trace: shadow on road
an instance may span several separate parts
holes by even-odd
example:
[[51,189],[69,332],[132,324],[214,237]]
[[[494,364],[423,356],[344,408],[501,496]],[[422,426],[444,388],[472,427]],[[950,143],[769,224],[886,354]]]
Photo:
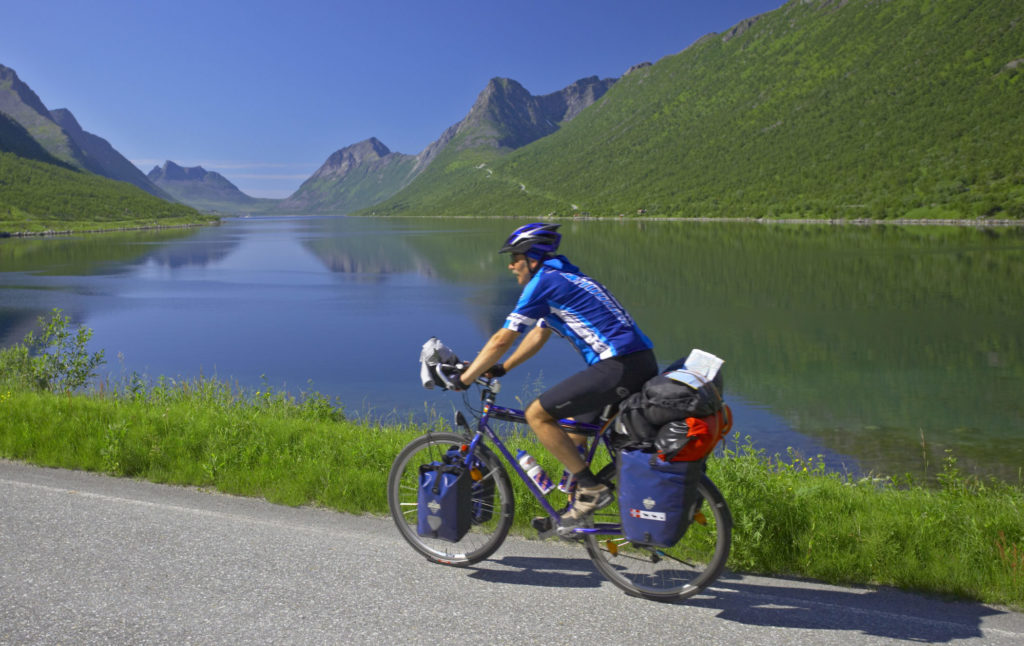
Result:
[[892,589],[844,589],[797,581],[788,586],[785,580],[774,580],[772,586],[753,583],[738,576],[728,576],[721,579],[702,595],[685,603],[689,605],[720,610],[718,618],[749,625],[791,628],[844,630],[893,639],[934,643],[982,637],[981,622],[984,617],[1001,614],[999,610],[977,603],[951,602],[911,594]]
[[[999,610],[976,603],[950,602],[890,589],[845,589],[797,580],[771,579],[772,585],[759,584],[757,580],[728,573],[697,597],[674,603],[719,611],[717,618],[747,625],[785,628],[847,631],[893,639],[931,643],[942,643],[984,636],[980,625],[983,618],[1004,613]],[[568,588],[596,588],[606,582],[587,558],[563,558],[507,556],[472,569],[471,578],[497,583]]]
[[[499,560],[485,561],[486,565],[474,568],[470,577],[488,582],[523,585],[572,588],[597,588],[606,580],[596,570],[591,561],[585,558],[562,558],[507,556]],[[494,569],[494,565],[502,566]]]

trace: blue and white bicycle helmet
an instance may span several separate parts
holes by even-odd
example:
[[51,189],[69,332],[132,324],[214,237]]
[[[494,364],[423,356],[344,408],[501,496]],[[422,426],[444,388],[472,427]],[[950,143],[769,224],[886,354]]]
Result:
[[553,254],[557,251],[562,235],[556,231],[561,224],[532,223],[518,228],[512,233],[498,253],[524,254],[531,258],[542,259]]

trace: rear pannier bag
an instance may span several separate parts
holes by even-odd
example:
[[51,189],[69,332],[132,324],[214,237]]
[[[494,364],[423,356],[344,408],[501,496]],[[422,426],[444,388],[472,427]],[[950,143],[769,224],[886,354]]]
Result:
[[705,461],[689,462],[667,462],[655,453],[638,450],[624,450],[619,453],[618,470],[618,496],[621,522],[625,538],[634,543],[664,547],[669,547],[677,543],[687,530],[701,501],[697,485],[704,473]]
[[420,536],[440,539],[457,543],[468,531],[472,522],[471,491],[473,484],[469,471],[460,465],[435,462],[419,466],[418,512],[417,531]]

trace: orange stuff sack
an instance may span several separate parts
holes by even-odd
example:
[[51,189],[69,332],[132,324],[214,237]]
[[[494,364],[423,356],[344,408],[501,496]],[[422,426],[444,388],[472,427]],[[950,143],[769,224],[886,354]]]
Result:
[[711,452],[721,439],[731,431],[732,425],[731,409],[726,405],[717,413],[699,418],[689,417],[684,420],[671,422],[661,427],[655,441],[659,457],[669,462],[684,462],[701,460]]

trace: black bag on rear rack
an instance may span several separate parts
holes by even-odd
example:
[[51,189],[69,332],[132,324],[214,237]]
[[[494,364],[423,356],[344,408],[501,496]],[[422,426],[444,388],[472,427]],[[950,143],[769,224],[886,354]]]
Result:
[[714,380],[704,383],[696,389],[669,376],[674,370],[670,367],[665,374],[656,376],[645,382],[642,392],[645,402],[644,415],[649,423],[657,428],[670,422],[684,419],[688,417],[704,417],[720,411],[723,404],[722,395],[723,385],[721,371],[716,375]]
[[660,431],[666,424],[683,420],[690,417],[701,418],[715,414],[723,408],[723,380],[721,370],[710,380],[703,380],[684,369],[686,359],[681,359],[671,365],[662,373],[645,382],[640,392],[630,395],[620,405],[613,438],[616,447],[651,448]]

